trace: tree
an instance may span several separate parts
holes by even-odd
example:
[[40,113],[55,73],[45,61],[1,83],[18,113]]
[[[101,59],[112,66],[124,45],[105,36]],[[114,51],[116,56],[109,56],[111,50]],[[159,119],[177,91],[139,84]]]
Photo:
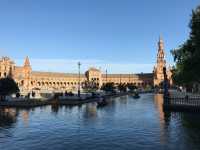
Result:
[[101,90],[105,91],[106,92],[114,92],[115,88],[115,86],[113,82],[108,82],[110,83],[106,83],[102,85]]
[[173,73],[172,77],[175,83],[179,85],[191,86],[197,83],[198,85],[200,82],[200,6],[199,6],[194,10],[192,12],[192,18],[190,22],[189,26],[191,30],[190,35],[187,41],[177,49],[171,51],[174,58],[174,60],[176,64],[174,68],[173,69]]
[[131,91],[133,91],[138,88],[132,83],[128,83],[127,86],[127,88]]
[[9,77],[5,78],[0,79],[0,95],[2,100],[3,98],[4,100],[5,96],[10,95],[16,93],[20,92],[19,91],[19,88],[15,81],[11,78]]
[[121,92],[126,92],[127,91],[127,87],[126,84],[121,83],[121,84],[118,85],[118,90]]
[[97,82],[96,84],[94,81],[85,81],[84,85],[82,86],[83,90],[85,90],[87,92],[95,92],[98,88]]

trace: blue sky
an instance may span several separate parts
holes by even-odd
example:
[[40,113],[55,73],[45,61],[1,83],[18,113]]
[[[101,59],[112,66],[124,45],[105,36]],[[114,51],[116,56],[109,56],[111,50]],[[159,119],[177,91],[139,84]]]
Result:
[[200,4],[200,0],[0,0],[0,56],[6,55],[14,59],[17,65],[21,65],[25,56],[29,56],[34,70],[69,72],[77,72],[77,61],[81,61],[83,71],[89,67],[94,66],[113,73],[128,73],[151,72],[156,59],[158,35],[162,35],[165,43],[165,50],[167,54],[167,62],[174,63],[169,51],[177,47],[187,39],[189,32],[188,24],[190,19],[192,9],[196,8],[197,5]]

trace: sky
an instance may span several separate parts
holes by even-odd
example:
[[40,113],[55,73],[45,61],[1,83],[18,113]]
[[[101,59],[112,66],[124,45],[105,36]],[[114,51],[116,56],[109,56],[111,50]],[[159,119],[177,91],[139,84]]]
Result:
[[151,72],[156,61],[157,45],[158,39],[161,34],[165,45],[166,59],[169,64],[173,64],[173,58],[170,53],[170,50],[175,49],[187,39],[190,31],[188,26],[192,11],[200,4],[200,0],[0,0],[0,56],[8,56],[15,61],[16,65],[22,65],[25,57],[29,56],[33,70],[44,71],[71,72],[77,72],[77,62],[81,61],[81,71],[83,72],[90,67],[100,68],[104,73],[106,69],[110,73],[142,73]]

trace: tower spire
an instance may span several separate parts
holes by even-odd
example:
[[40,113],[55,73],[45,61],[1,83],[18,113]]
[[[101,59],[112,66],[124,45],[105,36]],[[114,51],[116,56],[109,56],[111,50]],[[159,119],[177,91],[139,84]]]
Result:
[[26,56],[24,64],[25,67],[29,67],[30,65],[29,57],[27,56]]
[[163,40],[161,36],[159,36],[158,47],[157,60],[157,62],[164,61],[165,61],[165,55],[164,48],[164,44]]
[[158,51],[162,50],[163,52],[164,50],[164,43],[162,38],[160,34],[158,44]]
[[163,40],[161,35],[159,35],[159,42],[163,42]]
[[160,85],[160,84],[163,80],[164,79],[163,68],[167,67],[166,66],[165,55],[164,48],[164,44],[163,40],[161,36],[159,36],[158,47],[157,57],[157,61],[156,65],[154,69],[154,85]]

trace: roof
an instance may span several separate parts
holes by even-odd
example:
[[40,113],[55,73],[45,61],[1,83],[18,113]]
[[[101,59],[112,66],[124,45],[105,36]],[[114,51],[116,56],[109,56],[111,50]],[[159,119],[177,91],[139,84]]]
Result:
[[15,71],[22,71],[23,69],[23,67],[19,66],[15,66]]
[[[33,71],[32,74],[32,76],[38,76],[53,77],[72,77],[70,78],[74,77],[78,77],[79,75],[74,73],[65,73],[51,72],[47,72]],[[85,76],[84,74],[80,74],[81,79],[82,78],[86,77]]]
[[25,58],[24,66],[30,66],[30,62],[28,56]]
[[[152,78],[153,76],[153,74],[151,73],[142,73],[140,74],[107,74],[107,77],[110,78],[121,78],[119,77],[124,78]],[[105,78],[106,76],[106,74],[104,74],[101,76]]]

